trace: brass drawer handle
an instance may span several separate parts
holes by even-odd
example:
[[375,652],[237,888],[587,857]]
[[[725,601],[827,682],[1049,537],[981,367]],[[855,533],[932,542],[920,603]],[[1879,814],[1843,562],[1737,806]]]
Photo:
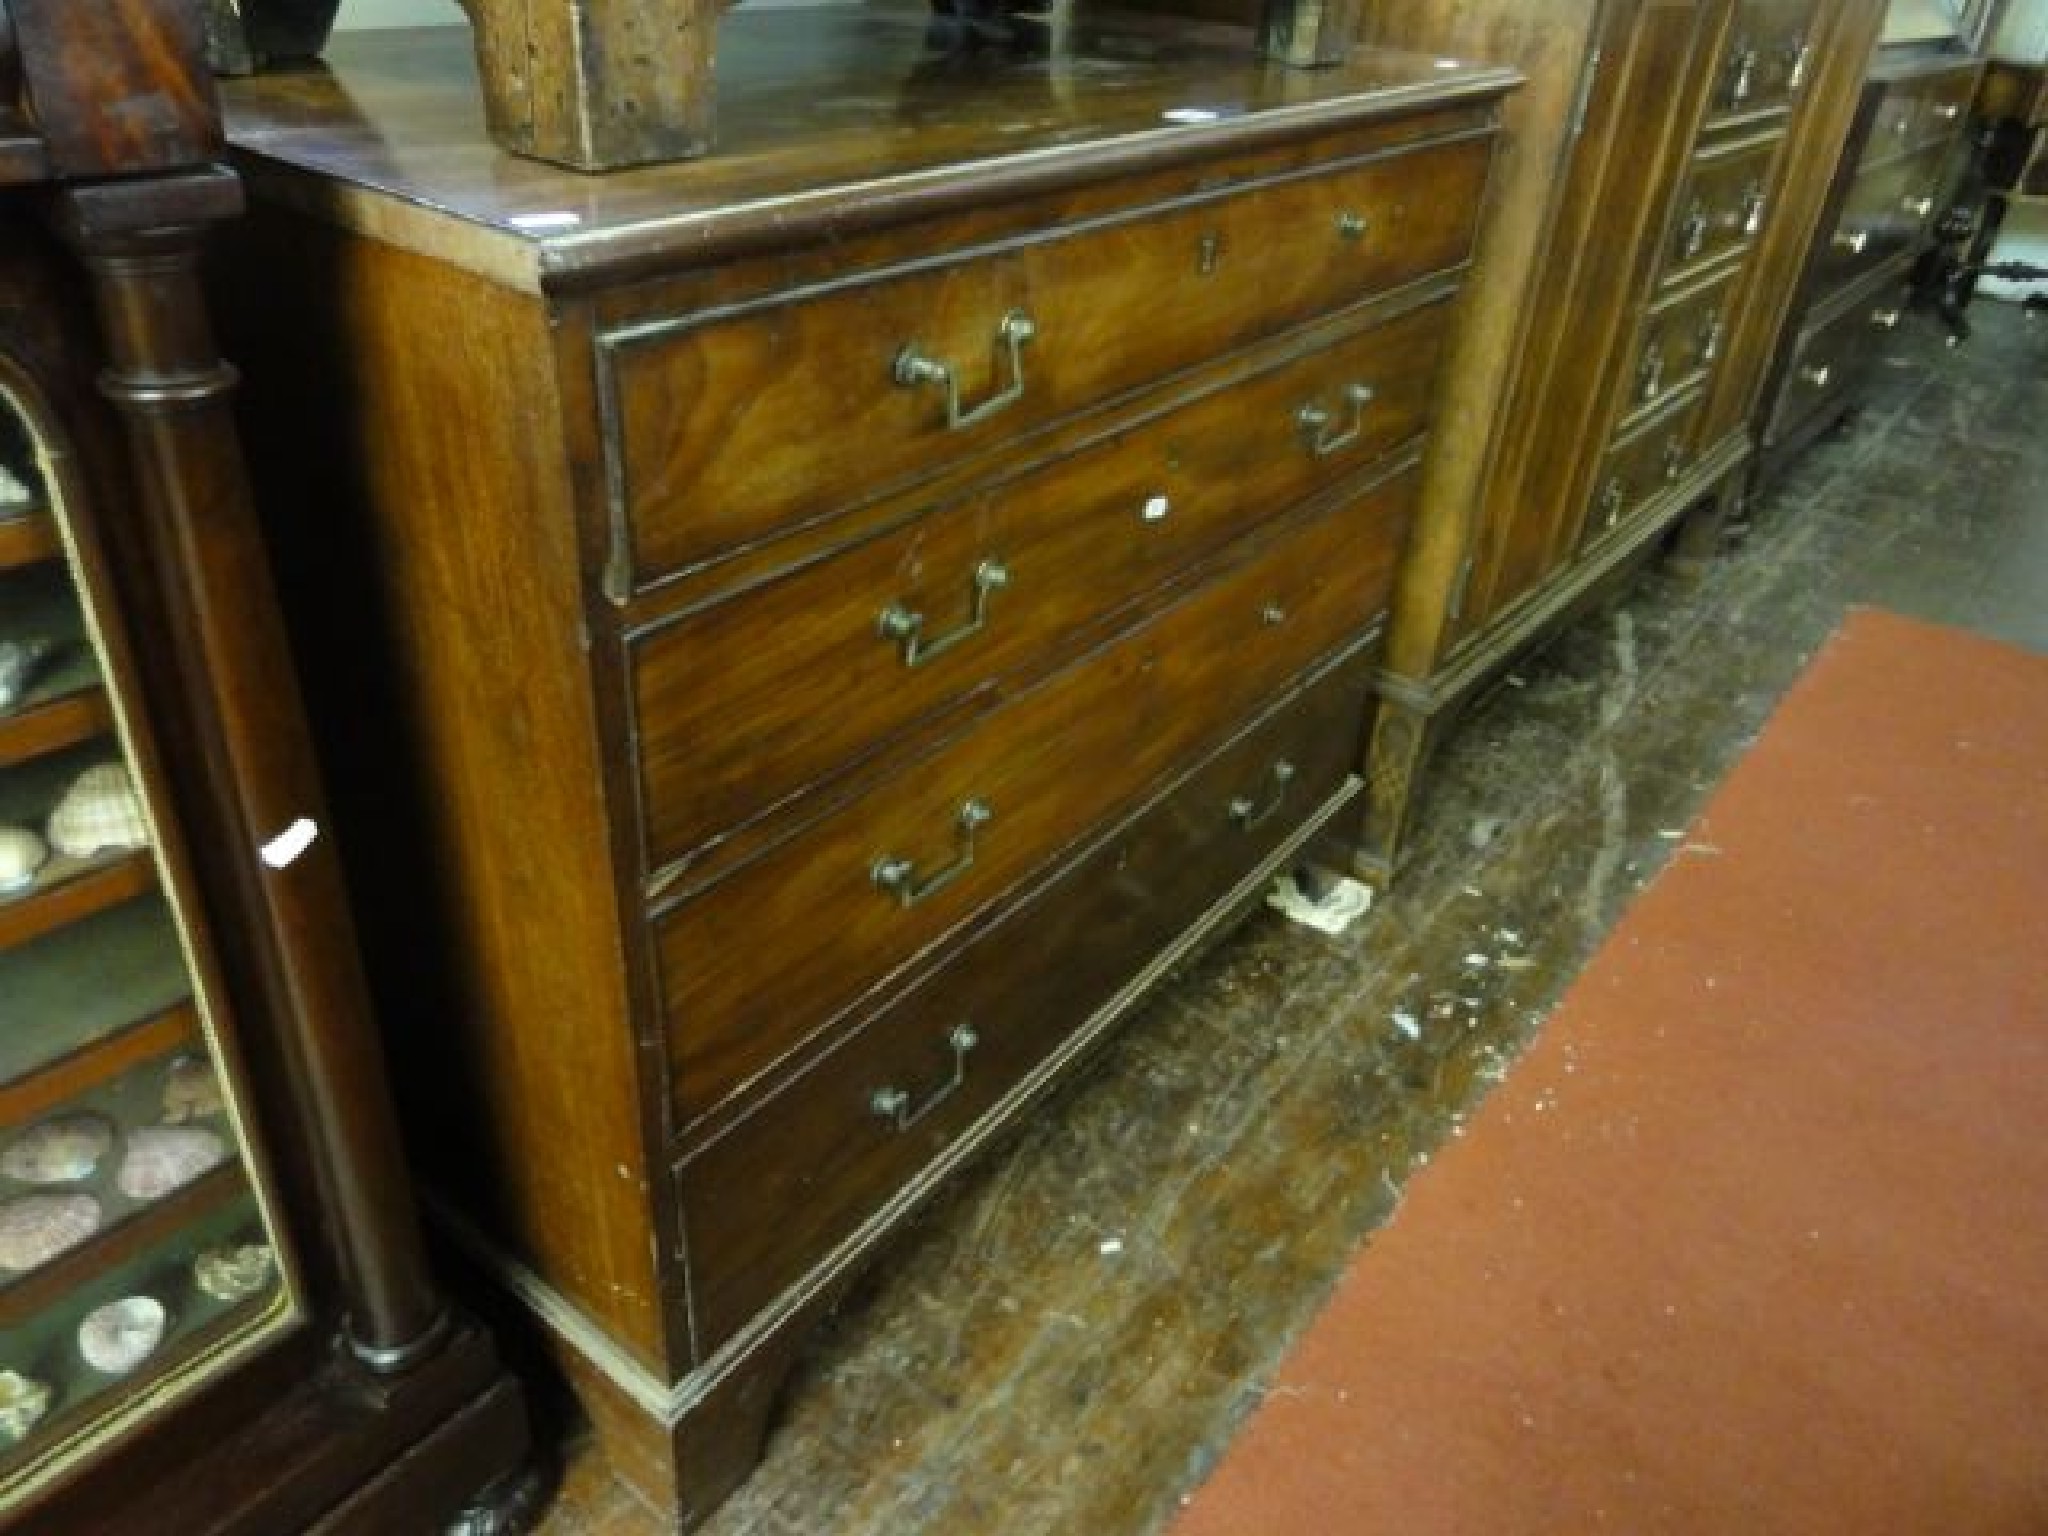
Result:
[[1787,44],[1786,51],[1789,60],[1786,81],[1788,91],[1795,92],[1803,88],[1808,78],[1813,52],[1812,45],[1803,36]]
[[871,878],[876,886],[893,897],[901,909],[913,908],[941,891],[974,866],[977,834],[992,818],[992,810],[979,799],[969,799],[961,805],[956,817],[956,854],[950,863],[920,878],[914,860],[883,854],[871,866]]
[[1035,325],[1027,313],[1020,309],[1007,312],[997,327],[996,340],[1006,348],[1010,382],[977,406],[963,410],[957,378],[951,365],[921,353],[914,344],[906,344],[896,355],[892,368],[894,383],[905,388],[937,384],[944,393],[947,429],[958,430],[976,425],[1021,400],[1027,387],[1022,348],[1035,338]]
[[1718,314],[1711,317],[1702,329],[1698,343],[1698,356],[1702,364],[1711,364],[1719,358],[1724,341],[1725,331],[1723,319]]
[[878,1088],[870,1095],[870,1109],[877,1117],[890,1121],[897,1132],[906,1132],[924,1119],[962,1087],[966,1076],[967,1057],[980,1043],[976,1032],[970,1024],[961,1023],[948,1034],[947,1043],[953,1055],[953,1069],[950,1079],[937,1087],[915,1108],[910,1091],[891,1085]]
[[1727,92],[1728,104],[1739,106],[1746,102],[1754,90],[1756,69],[1759,62],[1758,50],[1745,44],[1738,47],[1731,57],[1729,71],[1731,76]]
[[1610,529],[1616,525],[1624,509],[1627,491],[1618,477],[1608,481],[1601,491],[1598,504],[1603,520],[1603,526]]
[[1682,439],[1675,438],[1666,443],[1663,459],[1663,475],[1666,483],[1673,483],[1682,477],[1687,461],[1687,452]]
[[1870,238],[1869,231],[1860,229],[1852,231],[1837,231],[1832,238],[1832,244],[1836,249],[1851,255],[1859,255],[1867,248]]
[[960,625],[934,638],[926,638],[925,615],[900,603],[891,603],[878,614],[877,631],[883,638],[897,643],[903,666],[918,668],[982,631],[987,626],[992,595],[1010,585],[1009,569],[997,559],[985,559],[977,565],[972,575],[969,615]]
[[1888,331],[1895,330],[1902,320],[1903,312],[1899,307],[1875,309],[1870,316],[1872,325],[1879,330]]
[[1698,256],[1702,251],[1713,223],[1704,205],[1695,199],[1679,228],[1678,249],[1681,260],[1688,261]]
[[1925,220],[1932,212],[1935,205],[1933,197],[1928,196],[1907,196],[1900,201],[1902,210],[1918,219]]
[[1334,433],[1330,432],[1331,412],[1314,403],[1301,407],[1296,418],[1306,445],[1313,456],[1319,458],[1330,456],[1352,445],[1363,433],[1365,413],[1376,393],[1370,386],[1354,383],[1344,390],[1343,397],[1350,408],[1350,420],[1346,427]]
[[1831,365],[1808,366],[1800,368],[1798,376],[1801,380],[1817,390],[1827,388],[1832,379]]
[[1338,213],[1335,220],[1336,232],[1341,239],[1350,242],[1362,240],[1369,231],[1369,220],[1364,216],[1354,211],[1346,210]]
[[1956,103],[1941,103],[1934,108],[1934,116],[1943,123],[1953,123],[1962,115],[1962,107]]
[[1638,401],[1645,402],[1655,400],[1662,393],[1665,361],[1661,340],[1653,339],[1646,347],[1639,362],[1638,375]]
[[1762,230],[1765,211],[1768,205],[1768,198],[1761,184],[1752,181],[1745,190],[1741,205],[1740,229],[1746,235],[1754,236]]
[[1244,795],[1233,798],[1227,808],[1228,819],[1242,831],[1249,832],[1266,821],[1281,809],[1297,771],[1292,763],[1282,759],[1274,762],[1267,776],[1268,783],[1263,796]]

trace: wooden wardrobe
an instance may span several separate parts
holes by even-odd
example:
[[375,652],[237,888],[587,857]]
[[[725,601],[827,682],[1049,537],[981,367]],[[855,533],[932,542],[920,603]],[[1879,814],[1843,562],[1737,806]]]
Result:
[[1361,22],[1366,43],[1494,59],[1523,69],[1530,84],[1508,104],[1503,150],[1469,299],[1454,341],[1416,529],[1398,587],[1371,760],[1369,830],[1360,871],[1377,880],[1391,876],[1430,747],[1476,692],[1688,519],[1688,548],[1708,550],[1752,455],[1751,421],[1762,378],[1845,134],[1884,7],[1866,0],[1383,0]]

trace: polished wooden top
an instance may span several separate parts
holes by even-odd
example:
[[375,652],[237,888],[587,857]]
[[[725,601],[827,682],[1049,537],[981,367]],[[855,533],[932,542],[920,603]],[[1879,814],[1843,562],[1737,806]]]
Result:
[[1045,49],[949,51],[927,39],[932,18],[922,0],[877,2],[731,12],[722,23],[718,78],[718,148],[705,159],[592,176],[502,154],[486,138],[468,31],[462,28],[342,35],[321,67],[222,83],[227,122],[238,165],[258,188],[375,236],[437,255],[519,287],[561,288],[719,257],[807,235],[842,234],[993,197],[1035,191],[1186,157],[1497,96],[1519,77],[1493,66],[1364,49],[1336,69],[1293,70],[1258,59],[1243,29],[1107,12],[1075,18]]

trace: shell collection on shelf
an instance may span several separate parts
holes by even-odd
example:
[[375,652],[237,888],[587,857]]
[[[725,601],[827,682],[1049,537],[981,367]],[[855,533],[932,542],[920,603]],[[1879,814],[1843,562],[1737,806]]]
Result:
[[100,1229],[104,1215],[99,1200],[87,1194],[32,1194],[0,1202],[0,1272],[27,1273],[92,1237]]
[[162,1091],[162,1121],[169,1125],[180,1125],[194,1119],[211,1117],[223,1111],[224,1101],[217,1069],[212,1061],[202,1056],[185,1055],[175,1058],[167,1072]]
[[0,1440],[17,1443],[26,1438],[48,1410],[52,1394],[49,1385],[9,1369],[0,1370]]
[[162,1199],[228,1159],[228,1142],[210,1130],[188,1126],[148,1126],[131,1132],[116,1179],[117,1188],[131,1199],[146,1201]]
[[225,1303],[237,1302],[257,1294],[269,1284],[275,1268],[275,1257],[272,1249],[263,1243],[210,1249],[200,1253],[194,1261],[194,1279],[199,1289],[207,1296]]
[[18,706],[38,674],[57,649],[55,642],[39,637],[0,639],[0,716],[10,712]]
[[25,890],[34,884],[37,873],[48,860],[49,848],[38,834],[27,828],[9,825],[0,827],[0,896]]
[[48,824],[49,841],[58,851],[70,857],[85,858],[101,852],[140,849],[149,843],[149,834],[141,803],[125,763],[111,762],[86,769],[58,801]]
[[0,1173],[22,1182],[40,1185],[77,1182],[91,1177],[114,1144],[116,1134],[112,1123],[102,1116],[84,1111],[58,1115],[32,1126],[0,1152]]
[[110,1302],[89,1312],[78,1327],[77,1341],[80,1354],[92,1368],[106,1375],[123,1375],[135,1369],[153,1353],[163,1339],[169,1316],[163,1304],[151,1296],[134,1295]]

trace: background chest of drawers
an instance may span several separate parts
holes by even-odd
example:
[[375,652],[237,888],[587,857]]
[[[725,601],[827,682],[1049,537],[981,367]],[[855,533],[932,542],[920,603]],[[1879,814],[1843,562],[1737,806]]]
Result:
[[1449,357],[1444,424],[1427,470],[1413,548],[1396,597],[1371,774],[1371,828],[1362,871],[1385,879],[1395,866],[1416,783],[1434,740],[1479,688],[1660,544],[1682,517],[1705,546],[1751,455],[1749,416],[1844,134],[1882,8],[1868,0],[1459,0],[1390,0],[1367,7],[1360,28],[1366,42],[1491,57],[1520,66],[1531,82],[1507,108],[1502,168],[1471,294]]
[[1505,71],[1375,54],[1312,76],[1257,65],[1244,38],[1107,17],[1080,23],[1049,59],[929,54],[922,7],[733,14],[722,31],[720,153],[700,162],[591,180],[493,155],[480,133],[464,38],[337,46],[331,80],[248,81],[230,91],[230,130],[261,207],[218,289],[249,354],[261,482],[304,512],[277,531],[312,691],[338,781],[369,948],[448,1208],[550,1333],[626,1477],[691,1520],[745,1474],[798,1332],[939,1179],[1025,1107],[1148,983],[1318,840],[1355,841],[1370,686],[1449,325],[1486,182]]
[[1806,259],[1797,302],[1788,317],[1759,410],[1758,484],[1770,481],[1854,405],[1876,338],[1899,323],[1908,302],[1910,281],[1961,168],[1970,109],[1982,63],[1944,49],[1901,47],[1879,50],[1860,98],[1857,115],[1832,180],[1820,225]]

